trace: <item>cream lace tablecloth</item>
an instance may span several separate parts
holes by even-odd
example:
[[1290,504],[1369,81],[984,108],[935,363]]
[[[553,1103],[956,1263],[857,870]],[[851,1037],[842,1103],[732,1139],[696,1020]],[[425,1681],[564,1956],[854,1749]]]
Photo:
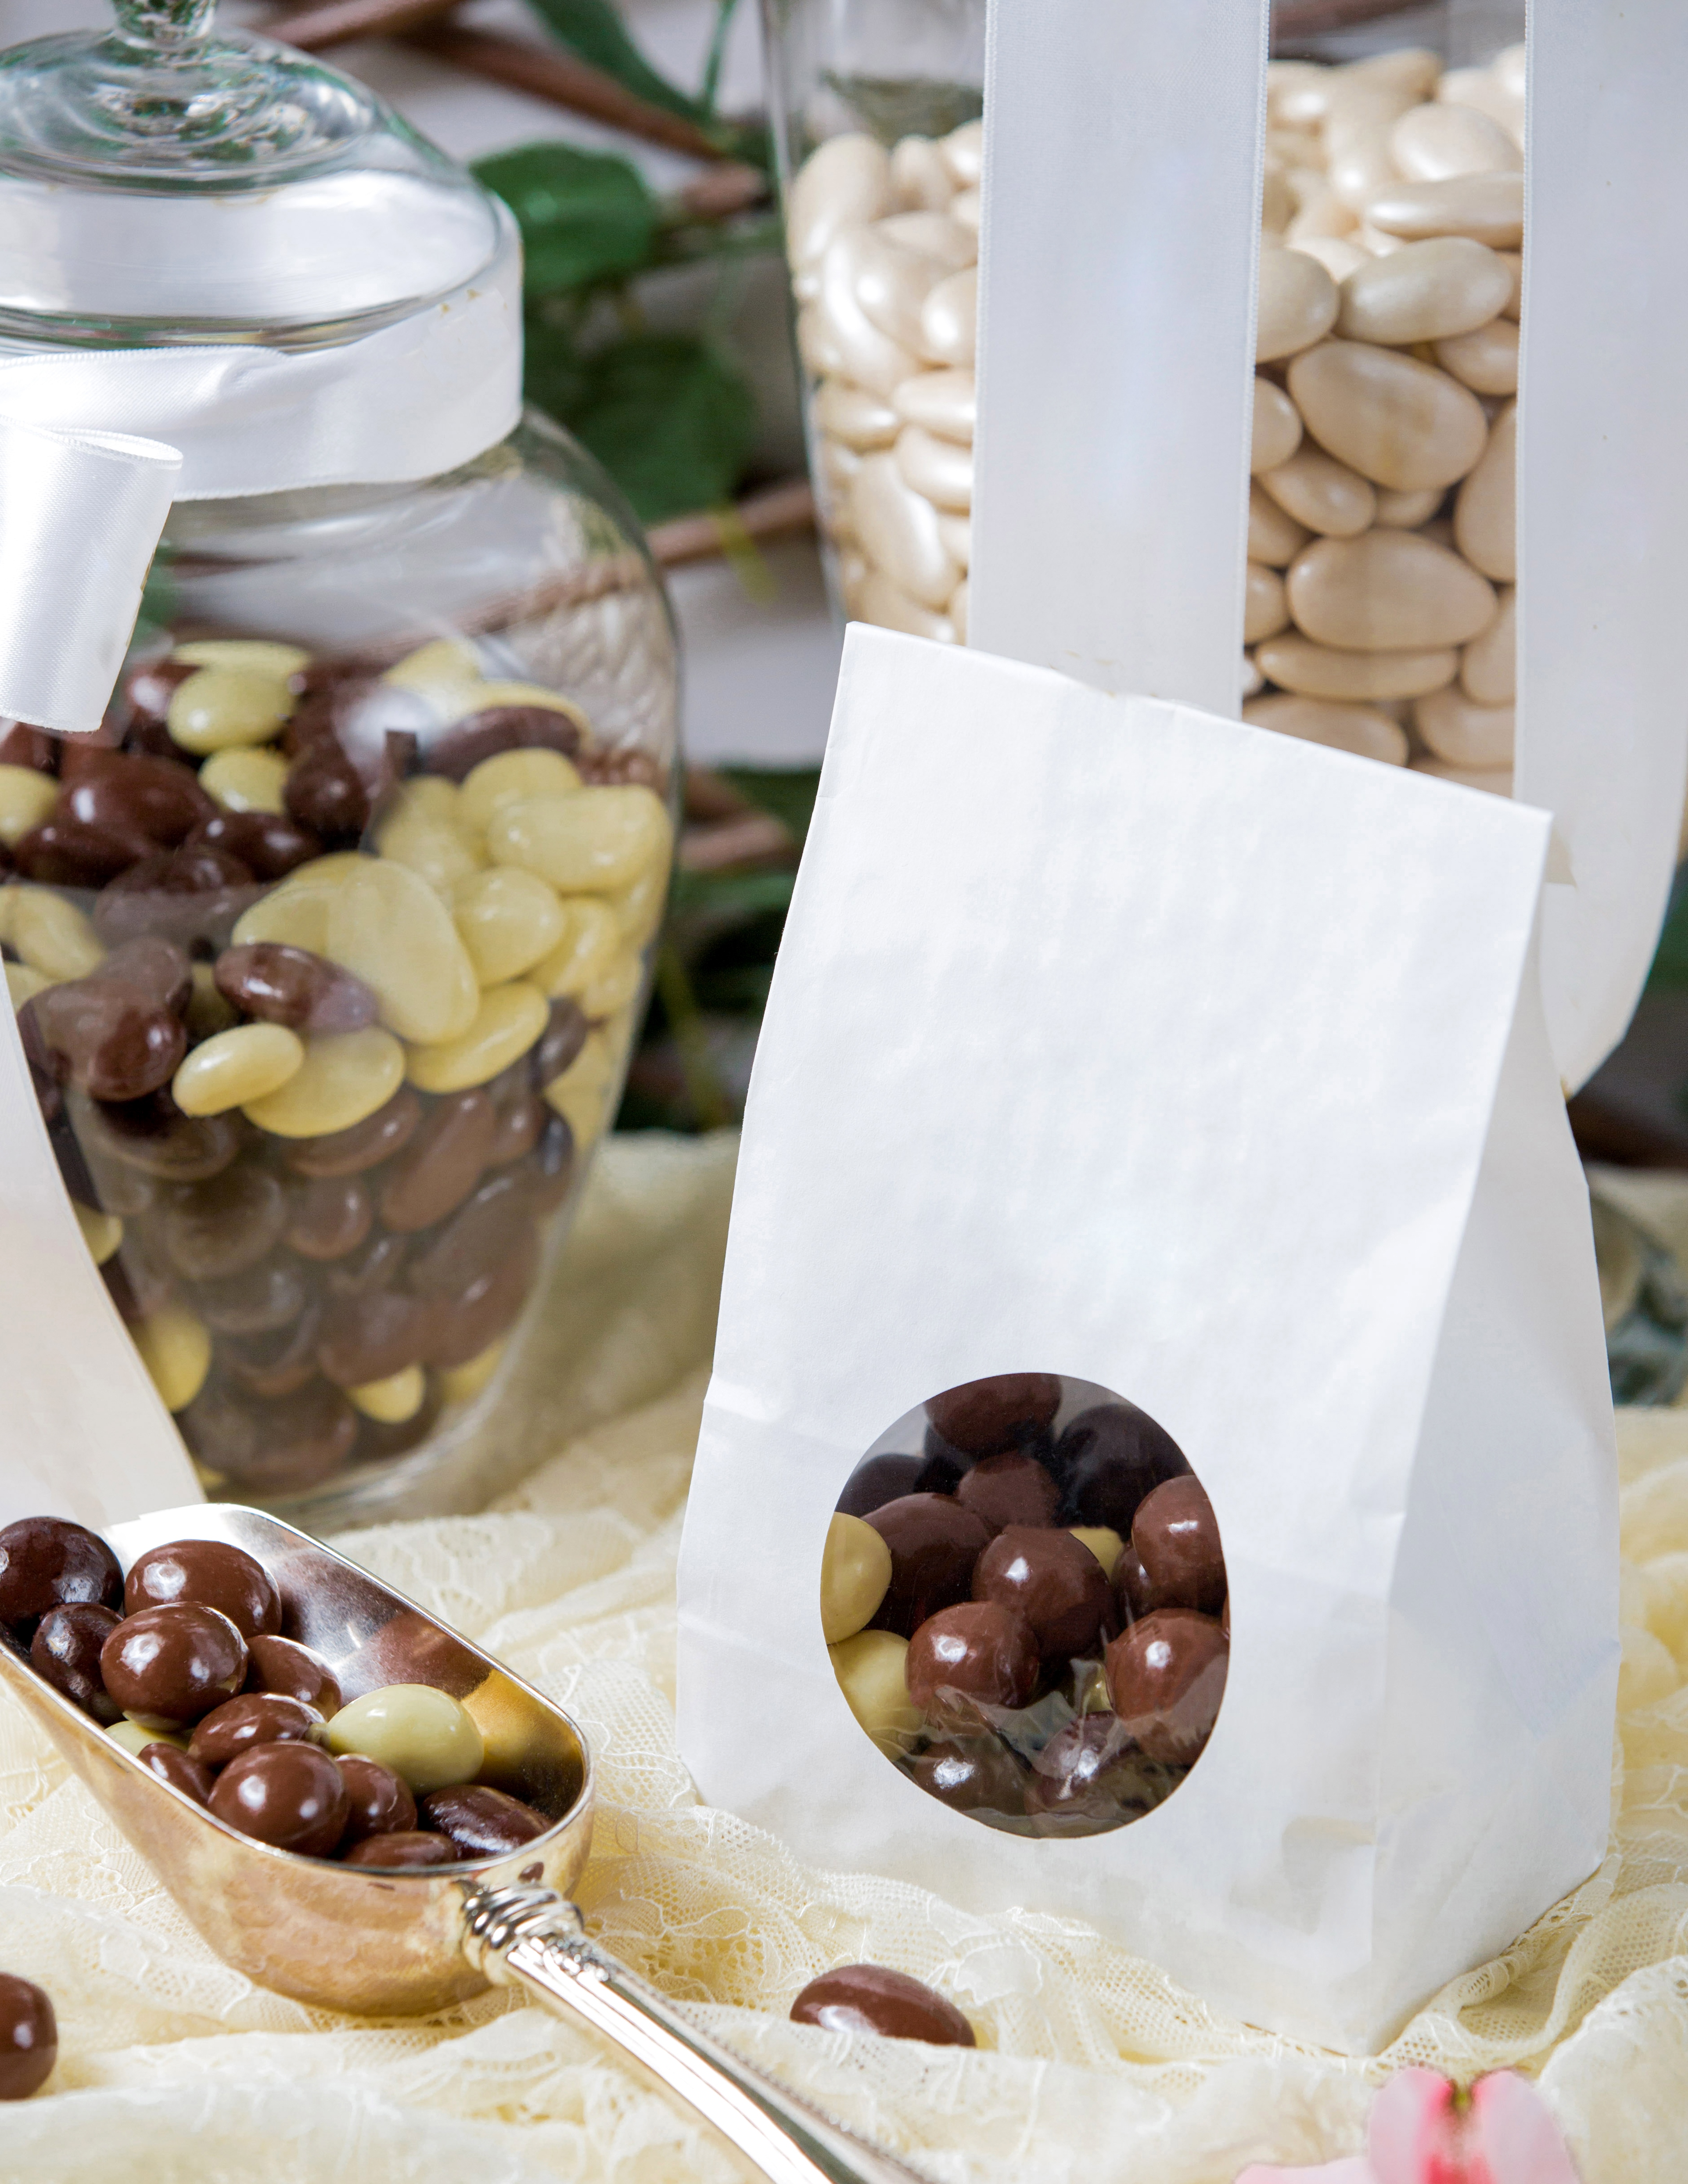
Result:
[[[1352,2064],[1220,2020],[1144,1963],[1083,1927],[1019,1906],[985,1919],[903,1885],[807,1869],[778,1841],[697,1801],[674,1747],[674,1557],[704,1384],[730,1183],[731,1141],[619,1140],[604,1159],[558,1280],[593,1279],[604,1318],[584,1375],[556,1361],[549,1418],[573,1437],[485,1514],[370,1528],[338,1543],[551,1692],[582,1722],[598,1756],[601,1815],[580,1899],[596,1936],[753,2056],[938,2179],[1054,2184],[1227,2184],[1249,2159],[1308,2161],[1357,2149],[1371,2085],[1397,2064],[1424,2062],[1461,2077],[1505,2064],[1537,2074],[1590,2184],[1683,2184],[1688,2150],[1688,1414],[1633,1413],[1623,1421],[1626,1645],[1609,1858],[1600,1872],[1506,1955],[1445,1989],[1383,2058]],[[0,2112],[0,2177],[7,2184],[391,2184],[727,2179],[736,2167],[573,2030],[500,1992],[440,2020],[377,2024],[316,2013],[261,1991],[215,1960],[81,1788],[13,1712],[0,1712],[0,1965],[47,1986],[59,2011],[61,2062],[46,2092]],[[829,1964],[866,1958],[907,1970],[954,1997],[980,2030],[979,2053],[842,2038],[785,2021],[796,1989]]]

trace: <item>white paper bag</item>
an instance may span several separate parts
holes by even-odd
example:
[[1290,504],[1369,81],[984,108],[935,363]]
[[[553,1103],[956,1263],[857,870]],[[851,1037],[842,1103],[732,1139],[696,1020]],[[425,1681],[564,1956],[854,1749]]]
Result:
[[[910,1879],[978,1909],[1014,1904],[1087,1920],[1246,2020],[1354,2052],[1375,2048],[1439,1983],[1500,1948],[1597,1864],[1605,1844],[1616,1665],[1615,1457],[1587,1203],[1542,1022],[1534,954],[1547,816],[1155,700],[1109,698],[1048,672],[858,627],[850,631],[821,790],[758,1050],[746,1123],[716,1355],[681,1562],[681,1744],[706,1798],[775,1830],[806,1858]],[[1168,1802],[1133,1825],[1082,1841],[1031,1841],[994,1831],[925,1795],[868,1741],[840,1694],[821,1631],[817,1585],[827,1521],[851,1468],[898,1416],[957,1382],[1020,1370],[1073,1374],[1137,1401],[1173,1434],[1213,1498],[1229,1572],[1232,1650],[1225,1702],[1205,1752]]]
[[[1094,683],[1235,710],[1245,550],[1268,0],[1180,0],[1177,6],[1097,6],[1093,0],[992,0],[988,54],[969,627],[972,644]],[[1678,618],[1688,578],[1688,435],[1680,424],[1688,362],[1687,36],[1680,0],[1531,0],[1518,487],[1519,633],[1516,794],[1553,811],[1560,838],[1543,916],[1544,1000],[1560,1074],[1574,1090],[1624,1035],[1651,961],[1677,856],[1688,739]],[[1490,58],[1496,35],[1480,0],[1451,0],[1439,14],[1469,58]],[[1412,42],[1411,22],[1397,38],[1374,25],[1373,46]]]

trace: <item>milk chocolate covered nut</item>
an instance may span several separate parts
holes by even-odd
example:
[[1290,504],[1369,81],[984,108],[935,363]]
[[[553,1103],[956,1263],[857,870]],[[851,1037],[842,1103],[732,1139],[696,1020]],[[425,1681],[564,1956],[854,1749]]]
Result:
[[36,1671],[101,1725],[108,1728],[120,1718],[121,1710],[105,1691],[100,1671],[100,1653],[105,1641],[120,1620],[115,1611],[95,1602],[82,1601],[51,1607],[36,1625],[29,1655]]
[[507,750],[520,749],[551,749],[573,759],[581,749],[584,738],[579,724],[569,715],[551,708],[536,706],[492,706],[456,722],[427,747],[427,770],[461,783],[483,760]]
[[1132,1543],[1146,1576],[1154,1607],[1191,1608],[1203,1614],[1217,1614],[1226,1596],[1226,1574],[1216,1520],[1206,1493],[1193,1475],[1165,1481],[1140,1503],[1132,1527]]
[[129,987],[153,1004],[180,1015],[187,1009],[193,990],[192,964],[186,952],[173,943],[150,934],[122,944],[110,951],[98,968],[101,979]]
[[25,833],[15,844],[12,855],[20,875],[42,886],[94,889],[103,888],[148,852],[151,846],[143,836],[67,817],[48,819]]
[[159,1180],[179,1182],[201,1181],[219,1174],[233,1162],[245,1138],[240,1118],[222,1115],[195,1118],[183,1114],[164,1089],[118,1106],[71,1102],[72,1119],[78,1136],[92,1152],[131,1166]]
[[[296,1031],[322,1034],[357,1031],[375,1024],[378,1012],[375,994],[361,980],[310,950],[278,942],[253,942],[226,948],[218,957],[214,972],[218,990],[243,1015]],[[357,1128],[368,1128],[372,1116]]]
[[194,1456],[235,1485],[259,1494],[303,1491],[337,1470],[349,1457],[357,1437],[357,1417],[339,1391],[318,1379],[280,1400],[256,1403],[241,1401],[229,1390],[207,1390],[179,1420]]
[[838,1500],[839,1513],[865,1518],[887,1504],[911,1494],[925,1459],[916,1455],[886,1453],[865,1459],[856,1467]]
[[111,1632],[102,1650],[100,1668],[106,1691],[124,1711],[147,1727],[174,1730],[187,1727],[238,1692],[246,1673],[248,1652],[242,1633],[227,1616],[210,1607],[186,1602],[132,1613]]
[[60,798],[59,813],[85,823],[144,838],[149,847],[176,848],[215,811],[211,800],[201,788],[192,768],[174,759],[137,754],[91,753]]
[[300,1269],[278,1258],[208,1284],[198,1291],[198,1307],[205,1323],[220,1334],[254,1337],[290,1326],[306,1308],[310,1295]]
[[467,1785],[433,1791],[421,1799],[421,1811],[427,1826],[444,1835],[454,1845],[460,1859],[498,1856],[519,1847],[545,1832],[552,1823],[516,1798],[487,1786]]
[[1026,1810],[1024,1771],[1009,1749],[994,1736],[944,1739],[929,1745],[909,1765],[910,1776],[922,1790],[959,1811],[990,1811],[1009,1817],[1020,1817]]
[[381,1216],[387,1227],[402,1234],[419,1230],[444,1218],[471,1193],[484,1167],[496,1128],[497,1112],[487,1092],[478,1088],[445,1096],[434,1102],[409,1145],[388,1170],[378,1200]]
[[348,1797],[348,1815],[340,1845],[342,1852],[377,1834],[407,1833],[416,1830],[417,1820],[416,1803],[408,1786],[391,1769],[365,1756],[349,1752],[337,1761]]
[[311,1651],[298,1642],[274,1635],[260,1634],[249,1640],[246,1691],[282,1694],[298,1700],[327,1718],[338,1711],[342,1704],[341,1689],[331,1669]]
[[260,882],[275,882],[322,853],[321,838],[283,812],[252,810],[217,811],[198,826],[187,838],[187,847],[205,846],[224,851],[240,860]]
[[290,1195],[284,1240],[291,1250],[312,1262],[330,1262],[343,1259],[366,1240],[375,1217],[368,1193],[355,1176],[301,1178]]
[[243,1550],[221,1540],[187,1539],[148,1550],[132,1564],[124,1588],[125,1610],[131,1616],[147,1608],[191,1602],[220,1610],[248,1640],[280,1631],[282,1606],[275,1584],[261,1563]]
[[339,1389],[356,1389],[388,1378],[426,1357],[439,1318],[435,1304],[400,1291],[384,1289],[345,1299],[327,1322],[317,1351],[319,1368]]
[[215,1708],[196,1724],[189,1745],[189,1756],[213,1769],[220,1768],[256,1745],[303,1740],[322,1724],[323,1717],[315,1708],[283,1694],[260,1693],[238,1696]]
[[1065,1724],[1034,1758],[1026,1787],[1026,1808],[1041,1835],[1087,1835],[1121,1825],[1150,1809],[1164,1792],[1138,1747],[1114,1714],[1104,1713],[1085,1714]]
[[297,1173],[309,1177],[359,1175],[390,1158],[408,1143],[422,1120],[422,1105],[415,1092],[401,1086],[381,1108],[348,1128],[315,1138],[295,1139],[286,1148],[287,1164]]
[[392,1870],[432,1868],[457,1863],[457,1851],[449,1838],[439,1833],[419,1831],[381,1831],[357,1841],[344,1853],[344,1861],[346,1865]]
[[168,1084],[187,1050],[187,1033],[172,1010],[157,1005],[131,988],[98,975],[50,986],[29,999],[18,1014],[20,1033],[31,1062],[96,1099],[110,1101],[136,1100]]
[[1139,1502],[1163,1480],[1188,1473],[1189,1467],[1181,1450],[1162,1427],[1135,1405],[1121,1401],[1097,1406],[1079,1414],[1063,1429],[1051,1463],[1064,1488],[1062,1521],[1089,1526],[1106,1526],[1127,1537]]
[[1158,1609],[1133,1624],[1107,1649],[1107,1684],[1115,1713],[1149,1758],[1177,1764],[1191,1763],[1204,1748],[1223,1698],[1229,1647],[1217,1622],[1187,1609]]
[[589,1034],[588,1021],[578,1002],[566,996],[552,1000],[545,1028],[533,1046],[530,1056],[531,1080],[534,1091],[540,1092],[567,1070],[580,1054]]
[[257,1840],[303,1856],[327,1857],[333,1851],[344,1829],[349,1808],[346,1791],[335,1760],[316,1746],[301,1741],[258,1745],[232,1761],[219,1776],[211,1793],[210,1810],[226,1825]]
[[317,1377],[315,1351],[321,1330],[322,1306],[317,1303],[308,1306],[293,1321],[275,1330],[243,1336],[226,1336],[217,1346],[218,1362],[241,1390],[260,1396],[274,1397],[296,1393]]
[[975,1601],[992,1601],[1016,1613],[1030,1625],[1045,1664],[1054,1664],[1076,1655],[1097,1655],[1115,1631],[1113,1596],[1105,1574],[1092,1551],[1065,1531],[1014,1525],[1003,1529],[982,1552],[973,1573],[972,1591]]
[[470,1363],[515,1322],[528,1297],[538,1269],[539,1249],[538,1236],[531,1228],[512,1245],[509,1256],[498,1266],[484,1268],[456,1296],[446,1300],[434,1318],[426,1354],[426,1362],[447,1370]]
[[122,1602],[123,1578],[116,1558],[103,1539],[84,1527],[58,1517],[23,1518],[0,1530],[0,1623],[25,1637],[31,1634],[36,1622],[53,1607],[73,1602],[91,1602],[114,1608]]
[[215,1777],[213,1767],[184,1752],[170,1742],[155,1741],[143,1746],[137,1755],[143,1766],[203,1807],[208,1807]]
[[0,1973],[0,2101],[21,2100],[34,2093],[52,2073],[58,2053],[58,2031],[52,2002],[40,1986],[14,1975]]
[[987,1457],[1027,1445],[1051,1426],[1060,1406],[1062,1390],[1059,1376],[1043,1373],[1000,1374],[964,1384],[929,1400],[926,1414],[944,1440],[953,1447],[972,1457]]
[[981,1519],[993,1535],[1009,1526],[1050,1526],[1054,1521],[1059,1495],[1055,1482],[1047,1468],[1034,1457],[1019,1454],[1003,1454],[981,1459],[960,1479],[954,1488],[955,1500]]
[[876,2034],[886,2037],[919,2040],[932,2044],[972,2047],[977,2044],[970,2025],[953,2003],[910,1976],[871,1964],[838,1967],[808,1983],[793,2001],[789,2015],[793,2022],[820,2025],[830,2031]]
[[265,1169],[242,1162],[209,1181],[184,1186],[170,1198],[159,1217],[158,1232],[168,1259],[177,1273],[191,1281],[219,1282],[247,1271],[268,1256],[280,1240],[289,1215],[287,1195],[280,1179]]
[[943,1609],[923,1621],[910,1641],[903,1673],[911,1699],[929,1716],[970,1713],[978,1706],[1014,1709],[1028,1704],[1037,1685],[1040,1663],[1037,1643],[1025,1618],[995,1601],[966,1602]]
[[934,1612],[968,1598],[974,1566],[990,1537],[983,1521],[944,1495],[914,1493],[871,1511],[865,1520],[881,1535],[891,1552],[893,1569],[890,1586],[875,1620],[876,1626],[909,1637]]

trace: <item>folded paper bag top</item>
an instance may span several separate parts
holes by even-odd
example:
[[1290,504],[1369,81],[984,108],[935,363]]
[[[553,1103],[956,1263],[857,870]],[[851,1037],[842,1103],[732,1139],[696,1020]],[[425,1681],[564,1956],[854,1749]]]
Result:
[[[1588,1208],[1542,1024],[1534,950],[1548,816],[1154,700],[1110,699],[1048,672],[858,627],[850,631],[820,795],[759,1048],[746,1123],[717,1350],[681,1562],[682,1747],[706,1797],[776,1830],[807,1857],[916,1881],[979,1909],[1012,1903],[1091,1922],[1229,2013],[1349,2052],[1376,2048],[1436,1986],[1501,1947],[1597,1864],[1605,1841],[1616,1663],[1615,1466]],[[1212,1499],[1229,1580],[1229,1683],[1209,1745],[1171,1797],[1134,1824],[1078,1841],[1003,1832],[926,1796],[907,1770],[926,1732],[903,1717],[877,1749],[858,1727],[829,1662],[818,1593],[823,1544],[844,1482],[895,1420],[956,1384],[1001,1373],[1071,1375],[1137,1403],[1176,1440]]]

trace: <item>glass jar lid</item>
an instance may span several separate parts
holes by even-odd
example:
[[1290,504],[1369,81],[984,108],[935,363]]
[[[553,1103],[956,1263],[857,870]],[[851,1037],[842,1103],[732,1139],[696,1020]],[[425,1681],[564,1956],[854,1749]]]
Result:
[[215,31],[215,0],[113,0],[115,25],[107,34],[54,36],[0,52],[0,339],[138,345],[254,338],[297,345],[345,339],[423,307],[472,280],[505,248],[496,204],[469,176],[357,82],[264,37]]

